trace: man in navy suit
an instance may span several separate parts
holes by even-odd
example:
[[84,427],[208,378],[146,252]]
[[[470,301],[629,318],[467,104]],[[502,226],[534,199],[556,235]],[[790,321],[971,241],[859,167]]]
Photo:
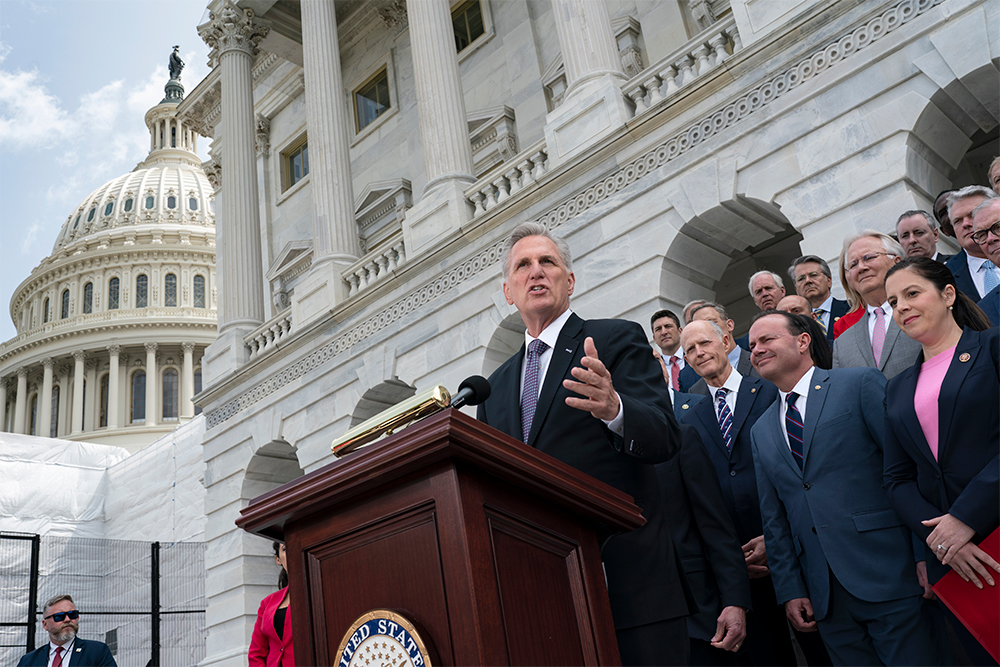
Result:
[[18,667],[60,667],[64,664],[68,667],[118,667],[107,645],[100,642],[81,639],[77,636],[79,628],[79,614],[70,595],[61,595],[52,598],[46,602],[43,608],[42,626],[48,633],[50,640],[47,644],[23,656],[18,663]]
[[[751,428],[778,395],[774,384],[757,377],[743,377],[728,361],[729,334],[712,321],[697,321],[689,324],[682,334],[682,346],[690,366],[703,377],[710,393],[708,397],[693,394],[678,398],[675,411],[681,424],[693,427],[701,437],[721,487],[724,504],[735,527],[745,557],[745,567],[749,576],[753,611],[747,617],[746,650],[754,665],[796,665],[796,660],[785,616],[777,601],[768,568],[750,439]],[[826,664],[825,650],[819,645],[807,652],[810,664]],[[721,390],[728,414],[720,409],[718,395]],[[805,648],[812,642],[805,636],[802,642]],[[726,437],[723,424],[729,429]]]
[[939,234],[938,224],[931,214],[921,210],[909,210],[902,213],[897,220],[896,227],[896,235],[899,242],[903,247],[906,257],[925,257],[943,263],[948,261],[955,255],[939,253],[937,249]]
[[777,385],[779,396],[754,424],[751,436],[768,562],[779,602],[783,603],[788,618],[799,631],[818,630],[835,664],[921,665],[933,660],[934,653],[919,605],[923,591],[918,583],[912,548],[912,535],[893,510],[882,487],[885,377],[873,368],[816,369],[809,352],[811,342],[807,320],[796,314],[774,311],[755,316],[750,333],[754,364],[763,377]]
[[663,371],[664,378],[671,390],[671,395],[675,392],[686,392],[700,377],[685,363],[683,354],[680,350],[680,337],[682,329],[679,318],[672,311],[663,309],[656,312],[652,315],[650,320],[653,337],[653,341],[658,349],[654,348],[653,353],[658,360]]
[[832,281],[832,272],[827,262],[816,255],[804,255],[793,261],[788,270],[788,274],[794,282],[796,293],[808,300],[817,321],[824,329],[831,347],[834,339],[834,325],[838,319],[849,312],[850,307],[847,301],[833,298],[831,293]]
[[[737,345],[733,335],[735,324],[733,320],[729,318],[725,308],[717,302],[707,302],[692,309],[691,313],[692,321],[711,321],[718,325],[723,332],[728,334],[727,355],[732,366],[743,376],[758,376],[756,370],[752,366],[748,349]],[[703,378],[692,385],[688,391],[695,394],[708,395],[709,391]]]
[[956,239],[964,249],[945,264],[951,270],[955,278],[957,288],[975,302],[981,300],[989,290],[985,290],[985,272],[991,270],[992,264],[981,247],[971,238],[974,231],[973,218],[973,211],[985,200],[996,198],[996,193],[985,187],[972,185],[951,193],[948,197],[948,215],[954,229]]
[[526,326],[526,345],[489,377],[493,392],[477,411],[480,420],[632,496],[647,522],[640,529],[603,539],[602,552],[611,607],[623,664],[685,664],[689,639],[684,618],[689,612],[687,591],[662,507],[654,464],[668,460],[680,449],[680,434],[661,372],[640,325],[620,320],[582,320],[568,308],[575,284],[568,244],[551,236],[542,225],[527,223],[516,228],[506,244],[501,261],[504,276],[503,291],[507,302],[516,306]]
[[[977,242],[994,265],[992,271],[995,277],[1000,278],[1000,232],[1000,197],[983,201],[973,212],[973,221],[974,231],[972,236],[973,240]],[[989,291],[978,304],[987,316],[994,327],[1000,325],[1000,283]]]

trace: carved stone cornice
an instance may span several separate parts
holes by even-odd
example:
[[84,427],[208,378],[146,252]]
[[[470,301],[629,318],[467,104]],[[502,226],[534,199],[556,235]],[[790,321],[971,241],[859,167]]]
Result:
[[222,183],[221,179],[222,173],[222,165],[220,157],[213,157],[213,158],[203,163],[202,168],[214,190],[217,191],[221,188]]
[[110,345],[106,348],[111,356],[119,356],[121,351],[121,345]]
[[252,57],[257,55],[259,42],[268,34],[270,28],[253,21],[254,13],[252,9],[242,9],[227,3],[218,14],[210,13],[208,22],[198,27],[199,34],[210,48],[209,60],[213,68],[218,66],[222,55],[231,51],[240,51]]
[[73,358],[77,362],[82,362],[86,359],[86,355],[85,351],[81,350],[77,350],[72,353]]
[[183,342],[181,346],[184,353],[193,353],[195,347],[195,343],[191,342]]
[[55,361],[50,357],[42,360],[42,366],[47,369],[53,369],[55,365]]
[[143,344],[147,354],[157,352],[158,344],[154,342],[147,342]]

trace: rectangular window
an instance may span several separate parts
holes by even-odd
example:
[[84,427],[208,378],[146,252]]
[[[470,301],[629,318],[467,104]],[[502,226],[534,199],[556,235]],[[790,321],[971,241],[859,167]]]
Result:
[[387,69],[383,68],[358,88],[354,93],[356,117],[356,129],[358,133],[391,108]]
[[135,308],[144,308],[148,307],[148,279],[146,275],[139,275],[136,280],[136,297]]
[[308,143],[304,140],[300,143],[294,144],[291,148],[282,154],[284,190],[286,190],[300,181],[309,173],[308,152]]
[[471,0],[456,8],[452,14],[454,33],[456,44],[456,51],[460,52],[485,33],[485,30],[480,0]]

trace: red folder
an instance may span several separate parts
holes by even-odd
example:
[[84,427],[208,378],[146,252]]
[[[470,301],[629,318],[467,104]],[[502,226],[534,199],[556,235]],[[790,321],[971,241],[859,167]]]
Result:
[[[932,587],[938,597],[955,615],[996,661],[1000,662],[1000,578],[994,571],[992,575],[997,585],[991,586],[985,584],[981,591],[971,582],[964,581],[955,570],[951,570]],[[1000,529],[997,529],[984,539],[978,546],[1000,563]]]

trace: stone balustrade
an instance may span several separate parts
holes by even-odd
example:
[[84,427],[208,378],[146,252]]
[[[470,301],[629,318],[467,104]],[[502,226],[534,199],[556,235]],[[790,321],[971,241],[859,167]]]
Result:
[[513,197],[518,197],[521,193],[540,180],[548,171],[548,155],[545,143],[543,139],[522,151],[510,159],[492,169],[465,191],[466,198],[475,206],[474,217],[478,217]]
[[244,337],[244,341],[248,352],[248,360],[252,360],[278,347],[280,342],[289,336],[292,331],[292,308],[287,308]]
[[679,49],[656,62],[622,85],[622,90],[635,105],[635,117],[640,115],[705,75],[743,47],[733,16],[725,20],[716,22],[690,40]]
[[349,298],[359,293],[396,270],[406,262],[406,256],[402,231],[399,231],[374,250],[361,258],[342,273],[344,281],[349,285]]

